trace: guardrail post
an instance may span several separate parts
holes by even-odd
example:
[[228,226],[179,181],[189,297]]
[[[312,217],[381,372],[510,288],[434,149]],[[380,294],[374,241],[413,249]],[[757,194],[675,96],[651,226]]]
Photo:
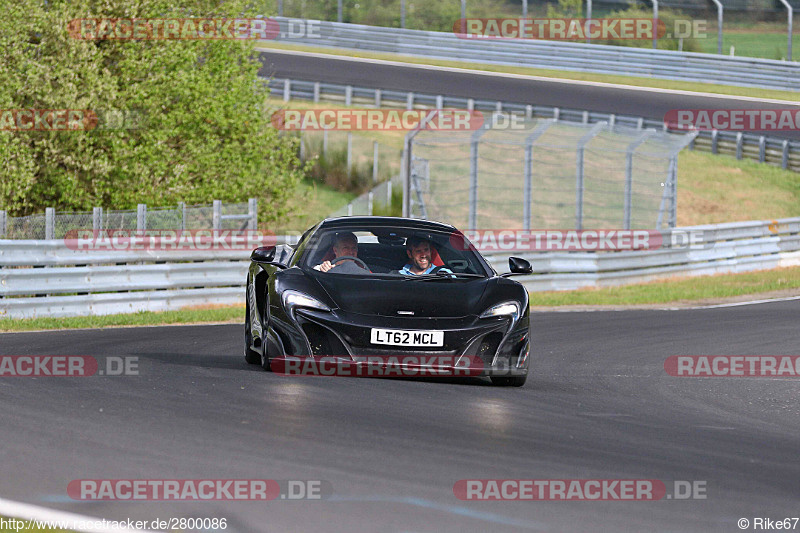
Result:
[[248,214],[250,218],[248,222],[248,230],[254,231],[257,230],[258,214],[258,203],[257,198],[248,198]]
[[375,105],[376,109],[381,107],[382,93],[381,89],[376,89],[375,92]]
[[606,127],[608,123],[603,121],[595,124],[578,142],[576,148],[576,229],[581,231],[583,222],[584,170],[584,149],[586,144],[599,133],[600,130]]
[[94,235],[102,229],[102,207],[93,207],[92,220],[92,227]]
[[379,145],[377,141],[373,141],[373,182],[377,184],[378,178],[379,154]]
[[759,139],[759,162],[765,162],[766,150],[766,140],[764,136],[760,136]]
[[213,200],[212,207],[212,230],[221,230],[221,208],[222,202],[219,200]]
[[554,121],[558,121],[560,117],[560,108],[558,107],[554,107],[553,110],[553,119]]
[[55,209],[48,207],[45,211],[45,240],[54,240]]
[[407,100],[406,107],[407,105],[407,110],[411,110],[413,109],[414,101],[414,93],[412,92],[408,92],[407,96]]
[[467,110],[471,112],[474,111],[475,103],[474,99],[472,98],[468,98],[467,101]]
[[616,117],[615,114],[610,114],[609,119],[609,127],[613,129],[615,126]]
[[319,103],[320,99],[320,93],[321,83],[319,82],[314,82],[313,89],[313,102],[315,103]]
[[676,228],[677,208],[677,154],[670,159],[668,179],[667,185],[670,189],[670,210],[668,226],[671,228]]
[[147,230],[146,224],[146,220],[147,208],[146,204],[137,204],[137,231],[141,232]]
[[352,169],[352,132],[348,132],[347,137],[347,162],[346,164],[348,173],[350,173]]
[[4,210],[0,210],[0,238],[5,238],[7,233],[7,212]]
[[719,130],[713,129],[711,133],[711,150],[712,154],[717,154],[718,148],[718,131]]
[[525,116],[528,120],[532,119],[533,115],[533,106],[531,105],[526,105],[525,108]]
[[626,156],[624,200],[624,216],[623,227],[627,230],[631,230],[632,195],[632,184],[633,162],[634,153],[638,147],[646,141],[648,137],[655,133],[652,131],[646,131],[628,146],[626,152]]
[[283,101],[286,102],[290,101],[291,95],[291,81],[290,79],[286,79],[284,80]]
[[349,106],[352,105],[352,94],[353,88],[350,84],[345,87],[345,105]]
[[782,161],[781,165],[782,169],[787,169],[788,165],[789,145],[789,141],[785,139],[782,143]]
[[496,104],[496,111],[500,113],[502,113],[503,109],[502,103],[501,101],[497,101]]
[[588,124],[589,120],[589,112],[587,111],[583,111],[582,116],[582,123],[584,124]]
[[441,95],[437,95],[436,98],[436,109],[442,109],[443,107],[443,96]]
[[737,160],[741,160],[742,158],[743,144],[743,135],[742,131],[737,133],[736,142],[736,156]]
[[638,130],[642,130],[644,126],[644,119],[643,117],[639,117],[637,121],[637,128]]

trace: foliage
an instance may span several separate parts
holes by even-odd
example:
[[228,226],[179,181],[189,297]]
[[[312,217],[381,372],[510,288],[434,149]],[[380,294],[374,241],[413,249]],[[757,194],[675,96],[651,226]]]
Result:
[[198,203],[216,199],[230,202],[259,197],[267,221],[281,216],[304,173],[296,156],[296,141],[271,128],[265,100],[269,90],[256,78],[260,64],[249,40],[81,40],[70,37],[67,24],[72,19],[95,17],[154,18],[249,16],[246,0],[219,2],[208,0],[47,0],[17,0],[5,3],[5,16],[0,18],[0,109],[71,109],[99,111],[118,110],[135,119],[119,127],[99,127],[85,131],[0,131],[0,207],[16,215],[40,212],[48,205],[61,210],[87,210],[94,206],[130,208],[136,204],[167,205],[179,202]]

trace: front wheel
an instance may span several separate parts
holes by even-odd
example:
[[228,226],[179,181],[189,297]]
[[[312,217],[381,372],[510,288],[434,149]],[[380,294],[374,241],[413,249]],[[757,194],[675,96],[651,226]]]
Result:
[[244,337],[245,347],[245,359],[248,364],[258,364],[262,363],[261,354],[251,349],[252,343],[252,338],[250,316],[250,307],[248,302],[246,306],[245,331]]
[[520,387],[524,385],[527,379],[527,375],[521,375],[523,376],[500,377],[490,377],[493,384],[497,386],[501,386]]

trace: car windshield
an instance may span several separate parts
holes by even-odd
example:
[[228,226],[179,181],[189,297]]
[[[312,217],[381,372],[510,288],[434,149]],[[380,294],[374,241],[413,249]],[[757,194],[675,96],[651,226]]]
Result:
[[303,248],[302,255],[298,265],[305,270],[313,270],[332,274],[405,277],[411,279],[466,279],[486,276],[490,274],[476,251],[460,233],[401,227],[384,227],[367,229],[363,226],[326,228],[317,231]]

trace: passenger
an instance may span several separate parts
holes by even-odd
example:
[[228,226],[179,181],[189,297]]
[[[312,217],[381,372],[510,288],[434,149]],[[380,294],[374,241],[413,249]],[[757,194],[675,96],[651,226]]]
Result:
[[452,273],[452,271],[444,267],[437,267],[432,262],[432,248],[429,240],[423,238],[411,236],[406,240],[406,249],[410,262],[400,269],[399,273],[406,275],[420,275],[433,273],[434,271],[439,272]]

